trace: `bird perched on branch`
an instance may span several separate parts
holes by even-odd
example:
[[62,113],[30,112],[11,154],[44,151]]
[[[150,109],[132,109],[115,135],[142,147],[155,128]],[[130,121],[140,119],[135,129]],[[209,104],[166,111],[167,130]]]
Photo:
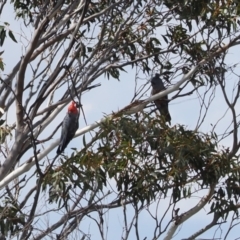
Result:
[[[155,104],[157,108],[160,112],[163,117],[164,117],[165,121],[170,123],[171,125],[171,117],[168,108],[168,97],[167,95],[163,97],[154,101]],[[154,95],[162,91],[166,90],[166,89],[161,79],[159,74],[157,74],[151,79],[152,89],[152,93],[150,94]]]
[[79,126],[78,119],[79,121],[79,111],[77,105],[78,104],[74,101],[71,101],[70,105],[68,107],[68,111],[62,123],[62,129],[60,141],[57,151],[57,155],[58,154],[62,153],[74,136]]

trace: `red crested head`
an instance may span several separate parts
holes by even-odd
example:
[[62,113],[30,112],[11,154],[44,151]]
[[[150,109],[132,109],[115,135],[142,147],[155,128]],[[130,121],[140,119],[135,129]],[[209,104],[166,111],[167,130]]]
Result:
[[75,101],[71,101],[71,102],[68,107],[68,111],[69,113],[78,114],[78,112],[77,103]]

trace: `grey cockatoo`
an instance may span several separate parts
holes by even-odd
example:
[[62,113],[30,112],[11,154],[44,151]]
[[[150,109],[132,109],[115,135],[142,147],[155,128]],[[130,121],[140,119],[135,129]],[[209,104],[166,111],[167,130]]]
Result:
[[[170,123],[171,125],[171,117],[168,108],[168,97],[167,95],[163,97],[154,101],[155,104],[157,108],[160,112],[163,117],[164,117],[165,121]],[[152,89],[152,95],[154,95],[162,91],[166,90],[166,89],[161,79],[159,74],[155,74],[155,76],[151,79]]]

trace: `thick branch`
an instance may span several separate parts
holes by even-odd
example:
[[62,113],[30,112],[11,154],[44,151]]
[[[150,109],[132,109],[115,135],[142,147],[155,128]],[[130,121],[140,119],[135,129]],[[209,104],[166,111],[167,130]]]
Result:
[[172,239],[174,234],[179,226],[181,224],[187,220],[201,210],[207,203],[211,197],[213,195],[216,184],[212,184],[210,187],[208,194],[201,199],[198,204],[188,211],[175,218],[169,230],[168,231],[167,235],[165,236],[164,240],[170,240]]

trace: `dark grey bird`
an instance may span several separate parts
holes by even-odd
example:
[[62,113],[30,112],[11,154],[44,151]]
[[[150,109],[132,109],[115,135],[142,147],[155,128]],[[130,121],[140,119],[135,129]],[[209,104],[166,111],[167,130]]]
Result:
[[68,111],[62,123],[62,129],[60,141],[57,151],[57,154],[61,154],[67,146],[74,136],[78,128],[79,124],[78,122],[79,118],[79,113],[76,102],[72,101],[68,107]]
[[[157,108],[160,112],[161,116],[162,115],[166,122],[169,122],[171,125],[171,118],[168,107],[169,100],[168,102],[168,97],[167,95],[163,97],[154,101],[155,104]],[[151,80],[152,87],[152,91],[151,94],[154,95],[162,91],[166,90],[166,89],[161,79],[159,74],[155,74],[155,75]]]

